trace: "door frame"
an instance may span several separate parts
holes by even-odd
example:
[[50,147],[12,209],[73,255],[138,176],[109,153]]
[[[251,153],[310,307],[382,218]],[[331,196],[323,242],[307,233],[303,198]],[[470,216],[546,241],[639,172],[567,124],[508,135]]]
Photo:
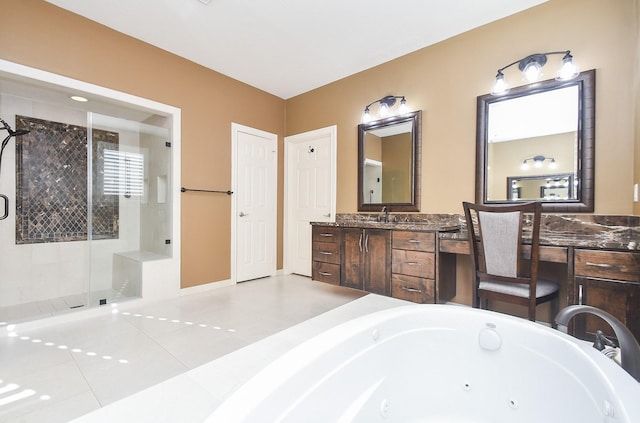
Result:
[[271,217],[273,225],[276,228],[273,243],[273,248],[276,253],[272,272],[275,276],[277,269],[277,241],[278,237],[277,228],[277,219],[278,215],[277,210],[277,196],[278,188],[277,184],[278,166],[277,159],[278,135],[232,122],[231,127],[231,156],[232,162],[231,189],[233,193],[231,204],[231,247],[230,251],[231,267],[231,282],[237,285],[237,227],[236,223],[237,211],[237,185],[238,181],[237,168],[237,162],[238,156],[237,152],[238,144],[238,133],[242,132],[261,137],[270,139],[275,141],[276,151],[276,158],[274,174],[274,193],[276,206]]
[[289,189],[290,183],[291,172],[289,168],[289,160],[290,150],[295,145],[301,144],[317,138],[321,136],[329,136],[330,140],[330,174],[332,179],[331,190],[331,217],[329,221],[335,221],[336,211],[337,183],[337,125],[330,126],[293,135],[284,138],[284,196],[283,219],[283,273],[287,274],[291,273],[289,266],[291,253],[290,249],[293,244],[290,240],[290,218],[291,212],[290,208],[295,204],[294,198],[295,194],[294,190]]

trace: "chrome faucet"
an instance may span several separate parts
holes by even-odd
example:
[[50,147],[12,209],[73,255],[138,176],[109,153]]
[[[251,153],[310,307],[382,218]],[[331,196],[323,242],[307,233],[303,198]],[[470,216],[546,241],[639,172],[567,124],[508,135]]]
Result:
[[383,206],[381,212],[384,213],[384,222],[388,223],[389,221],[389,212],[387,206]]
[[571,318],[578,314],[585,313],[592,314],[601,318],[607,322],[613,329],[617,338],[621,353],[621,367],[625,370],[640,383],[640,346],[632,333],[620,321],[610,314],[600,309],[591,306],[581,305],[571,305],[561,310],[556,317],[555,321],[558,325],[567,326]]

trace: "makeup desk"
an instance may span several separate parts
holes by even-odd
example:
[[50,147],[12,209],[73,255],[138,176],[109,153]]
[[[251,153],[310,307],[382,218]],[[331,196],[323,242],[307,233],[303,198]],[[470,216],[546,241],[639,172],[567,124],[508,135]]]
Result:
[[[540,261],[545,262],[562,264],[561,268],[566,268],[566,304],[581,304],[590,305],[604,310],[612,314],[628,327],[640,341],[640,217],[634,216],[568,215],[543,215],[540,236]],[[448,256],[469,255],[469,250],[466,229],[455,232],[439,233],[438,248],[442,263],[452,262]],[[574,335],[588,339],[592,338],[598,328],[611,335],[608,326],[597,317],[588,315],[581,315],[574,318],[573,331]],[[446,270],[447,274],[455,273],[455,268]],[[524,254],[530,254],[530,249],[525,249]]]

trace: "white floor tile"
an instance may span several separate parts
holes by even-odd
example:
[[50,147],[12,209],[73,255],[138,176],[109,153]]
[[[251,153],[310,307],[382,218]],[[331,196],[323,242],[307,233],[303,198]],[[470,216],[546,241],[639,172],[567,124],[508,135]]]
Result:
[[[76,418],[78,422],[201,422],[228,396],[258,371],[285,352],[312,336],[353,317],[372,311],[407,303],[313,281],[307,278],[291,275],[263,279],[152,303],[131,303],[115,314],[90,309],[47,321],[18,325],[14,336],[9,336],[0,328],[0,421],[51,422],[66,421]],[[3,404],[2,383],[13,383],[34,391],[28,398]]]

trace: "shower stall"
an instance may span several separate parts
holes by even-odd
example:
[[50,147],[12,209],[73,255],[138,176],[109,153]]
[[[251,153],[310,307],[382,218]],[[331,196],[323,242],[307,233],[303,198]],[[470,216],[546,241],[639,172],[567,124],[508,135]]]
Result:
[[[145,281],[159,273],[179,278],[179,262],[174,255],[176,240],[172,168],[175,161],[175,115],[119,99],[117,93],[81,85],[86,89],[79,94],[73,83],[61,84],[25,77],[23,73],[3,72],[0,62],[0,117],[20,135],[11,138],[4,149],[0,170],[0,193],[6,201],[0,202],[0,216],[7,215],[0,223],[0,325],[42,318],[66,312],[112,304],[154,293],[154,281],[144,287]],[[179,280],[158,281],[170,290],[179,289]]]

